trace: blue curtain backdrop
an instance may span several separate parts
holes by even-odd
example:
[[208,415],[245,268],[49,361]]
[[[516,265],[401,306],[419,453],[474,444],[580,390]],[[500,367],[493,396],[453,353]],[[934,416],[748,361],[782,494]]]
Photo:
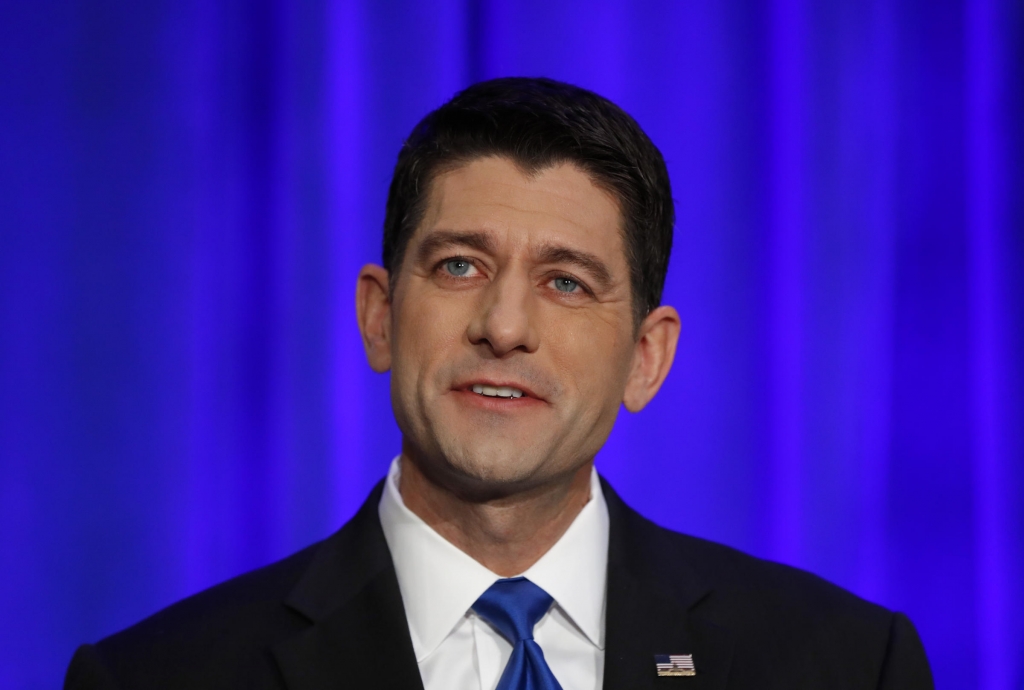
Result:
[[218,0],[52,2],[3,2],[0,19],[0,688],[55,688],[76,644],[105,636],[190,593],[287,554],[330,533],[352,514],[400,446],[385,377],[368,371],[353,320],[353,284],[359,265],[378,259],[386,188],[399,143],[420,117],[472,81],[500,75],[547,75],[595,89],[631,111],[666,155],[678,201],[677,236],[665,298],[682,313],[683,333],[675,367],[657,401],[639,415],[623,414],[597,465],[631,504],[664,525],[812,570],[872,600],[907,612],[919,626],[941,688],[1024,688],[1024,9],[1018,0],[684,2],[488,0],[302,2]]

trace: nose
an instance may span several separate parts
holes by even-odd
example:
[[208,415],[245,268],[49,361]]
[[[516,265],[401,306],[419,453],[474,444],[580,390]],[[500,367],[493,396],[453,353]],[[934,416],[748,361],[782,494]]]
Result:
[[477,313],[470,323],[467,334],[472,344],[488,347],[498,359],[513,351],[534,352],[540,344],[536,327],[533,301],[534,295],[528,278],[505,272],[500,275],[483,290]]

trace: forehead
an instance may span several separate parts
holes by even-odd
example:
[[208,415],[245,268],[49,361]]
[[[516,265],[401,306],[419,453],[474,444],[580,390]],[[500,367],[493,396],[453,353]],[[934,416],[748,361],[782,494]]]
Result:
[[559,163],[528,175],[505,157],[480,158],[438,175],[433,182],[422,222],[414,235],[414,240],[425,238],[432,230],[486,231],[505,249],[524,248],[555,243],[599,253],[606,261],[624,264],[621,214],[616,199],[608,192],[594,184],[589,175],[570,163]]

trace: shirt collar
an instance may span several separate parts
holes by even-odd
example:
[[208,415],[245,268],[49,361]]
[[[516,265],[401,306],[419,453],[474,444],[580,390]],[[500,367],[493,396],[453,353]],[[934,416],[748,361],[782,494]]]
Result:
[[559,540],[533,565],[522,575],[549,593],[562,610],[596,647],[603,650],[605,646],[604,632],[609,528],[609,517],[607,507],[596,470],[591,471],[591,498]]
[[[398,489],[401,467],[398,457],[391,464],[378,508],[381,524],[394,563],[417,660],[422,661],[438,647],[467,613],[475,601],[500,577],[446,540],[406,507]],[[591,472],[591,498],[555,545],[523,575],[548,592],[562,610],[596,647],[604,649],[604,619],[609,523],[608,511],[595,469]]]

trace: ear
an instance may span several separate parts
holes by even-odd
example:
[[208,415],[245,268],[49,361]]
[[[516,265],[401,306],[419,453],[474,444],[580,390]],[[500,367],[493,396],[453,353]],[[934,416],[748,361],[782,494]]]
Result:
[[378,265],[368,264],[362,268],[359,274],[356,291],[356,310],[358,323],[370,367],[380,374],[387,371],[391,368],[391,305],[389,297],[389,275],[387,270]]
[[644,320],[640,327],[634,351],[632,366],[625,388],[623,403],[630,412],[638,412],[646,406],[659,390],[672,365],[681,327],[680,319],[676,310],[669,306],[661,306],[652,311]]

